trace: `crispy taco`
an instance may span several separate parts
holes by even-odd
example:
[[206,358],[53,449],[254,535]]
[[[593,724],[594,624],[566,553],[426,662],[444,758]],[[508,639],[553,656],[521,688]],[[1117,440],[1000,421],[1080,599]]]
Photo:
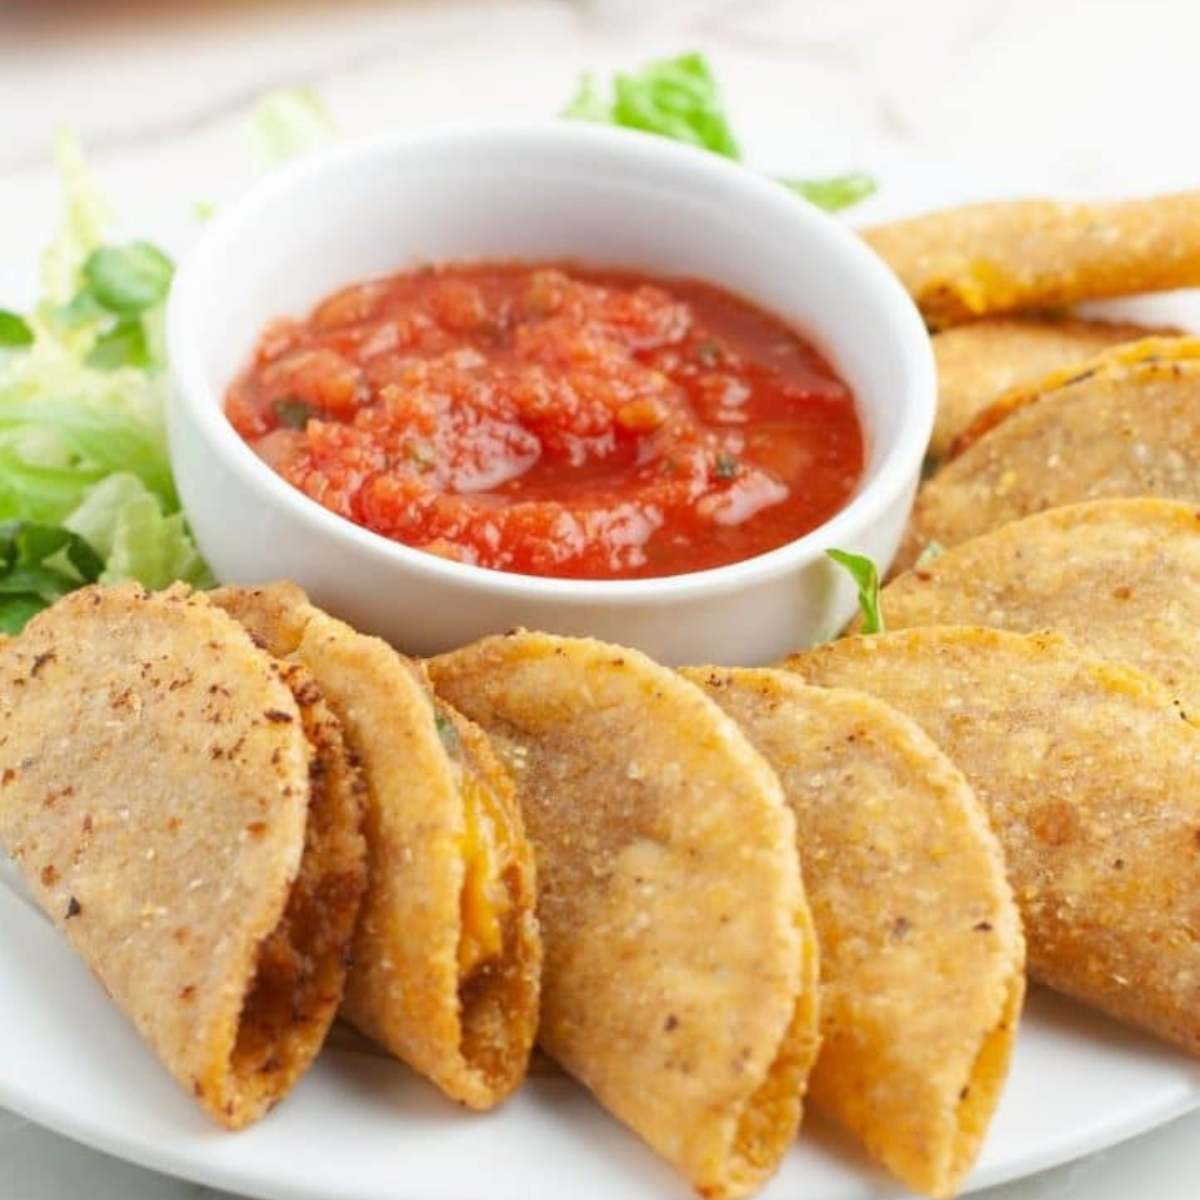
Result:
[[1091,299],[1200,285],[1200,191],[1102,203],[1032,200],[985,203],[929,213],[866,230],[865,239],[895,271],[920,308],[931,328],[937,329],[989,315],[1059,308]]
[[1024,991],[1024,943],[1000,848],[977,799],[959,771],[911,720],[873,697],[849,690],[811,687],[785,671],[758,669],[693,668],[682,671],[732,717],[776,772],[796,819],[797,847],[821,954],[821,1049],[809,1084],[813,1101],[829,1109],[907,1186],[934,1196],[954,1195],[976,1157],[1004,1083]]
[[1011,884],[1024,922],[1032,977],[1195,1052],[1200,1052],[1200,942],[1192,935],[1200,901],[1196,832],[1200,827],[1200,728],[1184,717],[1169,691],[1138,670],[1091,657],[1062,638],[964,626],[936,626],[840,640],[791,657],[785,665],[813,683],[867,690],[911,716],[959,766],[984,805],[1006,856]]
[[546,947],[540,1044],[608,1108],[674,1165],[707,1197],[741,1196],[753,1190],[774,1170],[796,1133],[805,1083],[817,1046],[816,950],[794,847],[794,822],[774,775],[728,717],[694,686],[637,652],[589,640],[520,633],[483,641],[429,663],[438,693],[485,727],[513,772],[539,862],[539,910]]
[[1200,338],[1153,338],[1109,351],[1092,361],[1007,394],[983,412],[959,439],[956,455],[920,491],[897,565],[909,566],[931,542],[946,548],[1043,509],[1109,496],[1154,496],[1200,502]]
[[365,779],[369,880],[342,1015],[461,1102],[477,1110],[490,1107],[508,1095],[524,1077],[537,1024],[540,946],[535,916],[534,865],[511,784],[483,733],[433,694],[421,669],[378,639],[362,635],[313,606],[294,584],[221,590],[212,595],[274,653],[308,668],[338,715]]
[[938,376],[938,406],[930,448],[931,457],[940,461],[948,457],[952,443],[978,415],[1002,395],[1019,386],[1030,385],[1052,374],[1089,361],[1109,346],[1176,331],[1149,328],[1135,324],[1071,318],[1028,317],[991,317],[936,333],[932,341]]
[[303,667],[275,663],[227,615],[181,586],[156,595],[127,585],[77,591],[33,619],[23,634],[0,647],[0,841],[18,864],[38,901],[175,1077],[221,1125],[240,1129],[281,1100],[316,1055],[341,1001],[351,938],[365,883],[361,780],[345,748],[339,724]]
[[1053,629],[1101,657],[1134,665],[1167,686],[1189,714],[1200,714],[1200,511],[1193,505],[1159,499],[1118,499],[1094,501],[1050,510],[1007,525],[934,556],[887,585],[880,598],[889,629],[941,624],[979,624],[1021,632]]
[[1146,336],[1106,347],[1086,358],[1073,361],[1022,382],[1000,394],[973,417],[951,444],[950,457],[957,457],[1014,414],[1031,405],[1049,400],[1045,412],[1067,416],[1072,411],[1065,406],[1067,396],[1078,405],[1081,396],[1090,399],[1100,419],[1109,418],[1112,409],[1124,403],[1127,416],[1141,388],[1153,399],[1156,387],[1165,390],[1170,381],[1179,381],[1182,386],[1194,386],[1196,365],[1200,362],[1200,339],[1189,335],[1148,332]]

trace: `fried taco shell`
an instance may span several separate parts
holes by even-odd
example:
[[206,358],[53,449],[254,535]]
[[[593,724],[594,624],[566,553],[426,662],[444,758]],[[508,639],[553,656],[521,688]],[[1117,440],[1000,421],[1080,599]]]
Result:
[[891,267],[917,303],[931,328],[937,329],[990,315],[1064,307],[1091,299],[1200,285],[1200,191],[1102,203],[1031,200],[984,203],[930,213],[865,230],[865,239]]
[[1147,328],[1136,324],[1067,318],[995,317],[952,328],[935,335],[932,340],[938,378],[938,406],[929,454],[939,462],[949,456],[952,444],[978,414],[1009,390],[1039,382],[1049,375],[1085,363],[1110,346],[1176,331]]
[[745,1196],[773,1171],[795,1135],[807,1074],[817,1049],[816,948],[799,875],[793,820],[771,771],[728,718],[694,686],[637,652],[588,640],[519,633],[480,642],[429,662],[437,692],[486,729],[513,772],[539,862],[539,911],[546,947],[540,1044],[615,1114],[675,1166],[707,1197]]
[[1174,379],[1189,380],[1200,357],[1200,338],[1179,334],[1168,335],[1148,331],[1146,336],[1109,346],[1086,358],[1065,364],[1038,377],[1028,379],[994,398],[962,431],[950,446],[951,457],[957,457],[1016,412],[1037,402],[1048,400],[1082,385],[1094,383],[1097,391],[1112,391]]
[[1154,339],[1119,347],[1080,367],[1054,375],[1034,386],[1011,392],[978,416],[974,425],[959,441],[963,449],[920,491],[897,563],[900,569],[912,564],[926,545],[952,546],[1014,520],[1053,507],[1108,496],[1155,496],[1200,502],[1200,338]]
[[1196,832],[1200,827],[1200,729],[1184,718],[1168,690],[1137,670],[1091,657],[1062,638],[962,626],[938,626],[836,641],[792,657],[784,664],[812,683],[866,690],[911,716],[961,769],[983,803],[1006,856],[1009,876],[1023,918],[1032,977],[1190,1050],[1200,1053],[1200,942],[1193,932],[1200,895]]
[[682,671],[732,717],[775,771],[796,819],[797,847],[821,954],[821,1049],[809,1084],[813,1100],[833,1113],[908,1186],[934,1196],[954,1195],[976,1156],[1004,1083],[1024,991],[1024,941],[1000,850],[985,813],[961,773],[910,719],[871,696],[847,690],[811,687],[785,671],[757,669],[693,668]]
[[537,1024],[540,957],[533,861],[510,780],[482,732],[434,696],[421,669],[378,639],[364,636],[312,606],[296,585],[278,584],[260,588],[218,590],[213,597],[275,653],[301,663],[313,674],[340,720],[365,777],[369,882],[342,1014],[457,1100],[475,1109],[488,1108],[506,1097],[524,1078]]
[[126,585],[77,591],[33,619],[21,636],[0,647],[0,840],[20,866],[35,896],[170,1071],[220,1124],[237,1129],[257,1119],[283,1097],[316,1055],[341,1001],[348,951],[365,881],[360,781],[343,745],[340,727],[305,671],[275,663],[228,616],[182,586],[157,595]]
[[1131,664],[1162,682],[1192,715],[1200,712],[1200,512],[1195,506],[1167,500],[1137,498],[1100,500],[1048,510],[963,543],[895,579],[882,593],[883,612],[889,629],[941,624],[979,624],[1021,632],[1055,630],[1100,657]]

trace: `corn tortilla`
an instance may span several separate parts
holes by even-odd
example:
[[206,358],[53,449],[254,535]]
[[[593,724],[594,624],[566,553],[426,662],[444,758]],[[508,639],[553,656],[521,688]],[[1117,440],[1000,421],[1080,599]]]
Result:
[[1200,513],[1195,506],[1167,500],[1134,498],[1093,501],[1046,511],[970,540],[896,578],[881,594],[883,614],[889,629],[949,623],[985,625],[1020,632],[1055,630],[1098,656],[1136,666],[1164,684],[1191,715],[1200,713]]
[[1136,324],[1072,318],[1057,319],[1015,316],[984,319],[937,333],[932,340],[938,375],[938,406],[929,454],[939,462],[949,456],[952,443],[984,409],[1012,388],[1033,384],[1052,374],[1088,361],[1107,347],[1170,331],[1150,329]]
[[817,1048],[816,949],[794,850],[794,821],[771,771],[728,718],[694,686],[637,652],[589,640],[518,633],[489,639],[430,661],[429,670],[440,694],[485,728],[514,773],[539,865],[539,908],[546,948],[540,1045],[680,1171],[704,1196],[745,1196],[773,1172],[797,1129],[804,1085]]
[[794,656],[784,664],[813,684],[862,688],[913,717],[960,768],[983,803],[1006,856],[1010,880],[1023,918],[1032,977],[1190,1050],[1200,1053],[1200,946],[1195,923],[1200,907],[1200,871],[1196,834],[1200,826],[1200,729],[1182,716],[1170,693],[1142,672],[1089,656],[1064,639],[965,626],[934,626],[866,637],[849,637]]
[[1200,190],[1104,203],[1031,200],[984,203],[926,214],[866,230],[865,239],[897,274],[934,330],[990,315],[1065,307],[1092,299],[1200,285]]
[[1200,358],[1200,338],[1188,335],[1147,331],[1145,336],[1102,348],[1092,355],[1062,365],[1035,377],[1029,378],[993,398],[956,437],[950,448],[951,457],[956,457],[1013,414],[1028,406],[1085,384],[1114,391],[1123,386],[1175,378],[1189,378],[1190,369]]
[[225,613],[180,586],[156,595],[127,585],[76,591],[33,619],[22,635],[0,648],[0,840],[19,864],[38,901],[175,1077],[221,1125],[238,1129],[255,1120],[282,1098],[315,1056],[340,1004],[351,937],[365,881],[359,780],[342,744],[340,729],[311,680],[270,660]]
[[1035,387],[1010,393],[976,420],[992,423],[920,490],[896,565],[899,570],[911,565],[929,543],[948,548],[1017,519],[1054,507],[1109,496],[1155,496],[1200,502],[1200,339],[1152,339],[1123,347],[1069,374],[1053,377]]
[[[313,606],[295,584],[282,583],[259,588],[218,590],[213,597],[275,653],[300,661],[312,672],[343,724],[349,744],[361,764],[367,787],[365,828],[369,857],[369,882],[342,1014],[457,1100],[477,1110],[493,1106],[513,1091],[524,1077],[537,1023],[540,955],[533,862],[510,781],[481,731],[435,700],[421,669],[378,639],[362,635]],[[504,909],[497,921],[496,942],[472,964],[462,958],[478,888]],[[467,844],[475,822],[498,847],[493,875],[480,881],[473,875]]]
[[785,671],[705,667],[681,672],[733,717],[776,773],[796,818],[797,846],[821,953],[821,1048],[809,1087],[814,1101],[830,1110],[909,1187],[933,1196],[953,1195],[974,1161],[1003,1086],[1024,992],[1024,944],[1000,849],[978,801],[961,773],[912,721],[875,698],[849,690],[810,687]]

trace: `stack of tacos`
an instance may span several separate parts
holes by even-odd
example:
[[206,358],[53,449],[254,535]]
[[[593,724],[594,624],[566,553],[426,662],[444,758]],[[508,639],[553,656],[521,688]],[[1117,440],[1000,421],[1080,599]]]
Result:
[[41,615],[0,650],[0,710],[4,724],[0,837],[37,897],[172,1072],[223,1125],[244,1127],[282,1098],[313,1059],[338,1011],[464,1104],[485,1109],[510,1093],[523,1078],[535,1031],[540,964],[532,859],[509,783],[479,730],[433,696],[418,666],[314,609],[291,587],[203,596],[180,586],[156,595],[127,586],[81,589]]
[[995,840],[967,781],[910,721],[863,695],[805,687],[783,672],[668,671],[632,649],[525,632],[488,640],[421,665],[327,615],[291,583],[211,592],[88,587],[62,600],[0,649],[0,838],[44,906],[167,1067],[221,1124],[241,1128],[281,1100],[316,1055],[337,1013],[464,1105],[482,1110],[507,1097],[525,1076],[533,1040],[707,1196],[745,1196],[772,1174],[796,1135],[808,1089],[910,1185],[938,1195],[953,1192],[974,1159],[1003,1081],[1023,991],[1021,932]]

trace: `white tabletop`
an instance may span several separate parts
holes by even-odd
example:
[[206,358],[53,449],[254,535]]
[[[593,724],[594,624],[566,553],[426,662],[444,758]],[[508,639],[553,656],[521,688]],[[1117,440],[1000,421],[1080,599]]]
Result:
[[[1192,131],[1200,9],[1192,0],[838,0],[439,0],[344,0],[288,4],[281,0],[201,0],[197,3],[0,0],[0,302],[21,300],[32,286],[37,249],[53,225],[57,196],[47,148],[56,127],[77,129],[105,188],[133,233],[143,218],[167,241],[186,239],[199,201],[218,203],[242,190],[254,175],[244,127],[247,108],[264,89],[309,84],[323,95],[341,132],[356,134],[484,115],[544,117],[560,108],[581,70],[633,65],[645,58],[692,48],[705,49],[716,66],[749,157],[762,166],[828,172],[865,166],[879,173],[901,207],[905,163],[943,164],[949,191],[1037,189],[1047,194],[1145,191],[1200,183]],[[146,1172],[67,1142],[0,1109],[0,1197],[9,1200],[176,1200],[216,1192]],[[1200,1113],[1079,1163],[983,1194],[990,1200],[1124,1200],[1134,1193],[1160,1200],[1192,1200],[1200,1151]]]

